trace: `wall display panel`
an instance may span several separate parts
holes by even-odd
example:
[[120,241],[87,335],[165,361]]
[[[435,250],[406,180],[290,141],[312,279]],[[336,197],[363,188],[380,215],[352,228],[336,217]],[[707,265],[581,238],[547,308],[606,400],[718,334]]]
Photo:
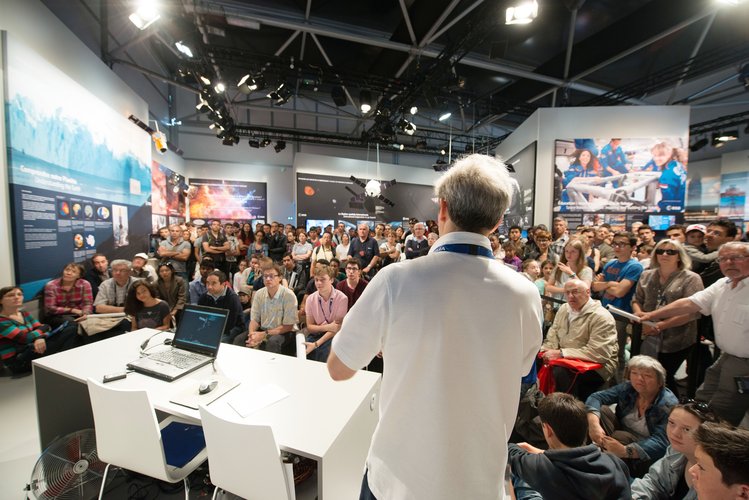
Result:
[[500,234],[508,234],[510,226],[516,225],[526,229],[534,224],[533,211],[536,164],[536,155],[537,143],[534,142],[515,155],[503,162],[512,170],[510,174],[513,180],[513,201],[503,217],[503,221],[499,229]]
[[265,220],[267,216],[267,183],[190,178],[189,182],[190,186],[188,193],[190,218],[207,220],[216,219],[224,221]]
[[749,221],[749,200],[746,195],[749,191],[749,172],[738,172],[736,173],[723,174],[721,178],[721,184],[719,212],[719,217],[723,218],[727,218],[735,222],[738,227],[742,230],[746,230],[748,226],[745,222]]
[[7,47],[7,77],[6,96],[9,177],[14,240],[13,244],[16,281],[22,286],[27,297],[33,296],[47,280],[58,274],[66,263],[84,261],[97,251],[107,254],[109,258],[131,258],[136,253],[147,250],[151,221],[151,211],[148,202],[151,192],[150,137],[32,50],[9,37]]
[[583,214],[584,223],[591,219],[602,219],[611,218],[612,225],[627,225],[636,220],[642,220],[645,214],[675,215],[680,219],[684,210],[687,175],[687,137],[671,137],[644,139],[561,139],[555,141],[555,160],[554,214],[566,217]]
[[176,173],[167,167],[153,160],[151,168],[152,188],[151,204],[152,214],[152,232],[156,234],[159,228],[172,224],[178,224],[184,221],[186,211],[184,197],[182,193],[182,186],[172,181]]
[[[352,226],[360,222],[366,222],[372,226],[376,222],[390,223],[394,227],[400,226],[411,217],[424,221],[437,218],[438,208],[434,194],[434,186],[429,186],[397,182],[383,190],[381,194],[394,203],[392,207],[372,197],[356,197],[365,191],[349,178],[315,174],[297,173],[297,222],[300,227],[307,227],[307,220],[317,220],[341,222]],[[370,179],[360,179],[366,183]]]
[[685,221],[689,223],[698,223],[712,220],[717,217],[720,203],[721,183],[721,162],[704,162],[697,168],[690,168],[687,180],[687,190],[685,214]]

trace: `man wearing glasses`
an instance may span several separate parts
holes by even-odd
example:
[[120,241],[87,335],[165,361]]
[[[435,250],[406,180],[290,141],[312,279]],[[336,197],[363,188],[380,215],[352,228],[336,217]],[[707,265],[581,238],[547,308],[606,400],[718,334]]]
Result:
[[717,261],[725,277],[719,280],[707,288],[689,297],[680,299],[664,307],[646,314],[642,317],[642,321],[663,319],[684,314],[693,314],[697,312],[712,316],[717,347],[722,351],[717,361],[707,369],[704,382],[696,392],[696,400],[707,402],[715,412],[735,425],[739,424],[749,408],[749,391],[744,388],[749,381],[749,278],[749,243],[741,242],[729,242],[720,247]]
[[348,300],[348,309],[351,309],[363,292],[368,282],[368,281],[361,278],[361,264],[358,258],[352,257],[348,259],[345,267],[346,279],[339,282],[336,286],[336,288],[347,296]]
[[253,294],[249,331],[236,337],[233,343],[280,354],[294,355],[294,341],[293,328],[297,320],[297,300],[292,290],[281,285],[282,268],[276,263],[262,267],[262,278],[265,286]]
[[[616,259],[607,263],[591,285],[591,289],[602,294],[601,304],[605,307],[611,305],[632,314],[632,299],[636,289],[636,285],[643,270],[642,265],[632,257],[632,251],[637,239],[631,232],[619,232],[614,235],[612,245]],[[617,381],[621,380],[624,372],[625,358],[625,349],[627,338],[627,328],[629,321],[623,318],[616,318],[616,324],[618,343],[618,356]],[[640,340],[633,337],[632,356],[639,354]]]

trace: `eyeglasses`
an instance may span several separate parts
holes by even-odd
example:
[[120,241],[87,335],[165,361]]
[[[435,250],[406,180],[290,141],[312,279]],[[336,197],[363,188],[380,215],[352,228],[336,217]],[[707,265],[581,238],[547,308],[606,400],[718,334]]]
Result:
[[675,249],[658,249],[654,251],[656,255],[662,255],[664,254],[672,256],[680,254],[679,253],[679,251]]
[[271,280],[279,277],[279,275],[277,274],[264,274],[263,277],[264,280]]
[[613,248],[624,247],[628,247],[632,245],[628,242],[613,242],[612,245]]
[[718,257],[716,260],[718,263],[734,261],[735,262],[740,262],[746,260],[749,256],[749,255],[744,255],[742,256],[726,256]]
[[358,271],[361,270],[357,267],[346,267],[345,269],[348,273],[349,271],[352,272]]

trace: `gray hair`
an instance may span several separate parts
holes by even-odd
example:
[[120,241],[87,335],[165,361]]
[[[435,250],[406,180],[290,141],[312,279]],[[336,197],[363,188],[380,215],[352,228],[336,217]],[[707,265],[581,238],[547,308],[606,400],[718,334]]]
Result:
[[446,202],[448,214],[453,223],[463,231],[476,232],[491,230],[498,224],[509,205],[512,197],[512,180],[503,162],[486,155],[472,154],[457,161],[435,184],[435,195]]
[[642,369],[651,370],[655,372],[660,387],[665,386],[666,374],[666,370],[658,360],[649,356],[643,355],[636,355],[630,359],[625,369],[624,378],[628,380],[632,369]]
[[650,256],[651,256],[650,269],[658,269],[659,267],[658,257],[655,252],[662,247],[666,245],[672,245],[679,253],[679,262],[678,267],[681,269],[685,269],[690,270],[692,262],[683,245],[678,240],[664,239],[656,244]]
[[729,250],[736,250],[741,251],[745,254],[749,255],[749,243],[740,241],[732,241],[723,244],[719,247],[719,251],[724,249]]
[[132,262],[128,260],[124,259],[115,259],[110,263],[110,267],[113,268],[121,266],[125,266],[129,269],[132,269]]

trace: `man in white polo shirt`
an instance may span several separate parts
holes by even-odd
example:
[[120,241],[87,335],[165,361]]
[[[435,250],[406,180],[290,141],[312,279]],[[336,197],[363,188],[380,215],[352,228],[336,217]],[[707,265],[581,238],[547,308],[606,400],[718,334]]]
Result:
[[717,260],[724,277],[705,289],[689,297],[678,300],[660,309],[641,315],[642,320],[656,320],[691,313],[700,312],[705,315],[712,315],[716,344],[723,351],[717,361],[707,369],[704,382],[697,391],[696,400],[708,402],[715,412],[733,424],[738,425],[749,408],[749,392],[745,391],[739,392],[736,378],[745,379],[749,378],[749,243],[741,242],[728,242],[720,247]]
[[385,362],[380,398],[380,417],[367,458],[360,499],[498,500],[503,497],[503,475],[507,460],[507,440],[515,421],[520,393],[520,379],[529,372],[541,343],[542,304],[536,288],[531,282],[493,258],[488,237],[497,228],[511,200],[512,186],[505,166],[493,158],[475,153],[458,161],[437,183],[435,190],[439,203],[438,222],[440,237],[426,256],[383,269],[369,284],[345,318],[334,340],[327,366],[334,380],[347,380],[381,351]]

